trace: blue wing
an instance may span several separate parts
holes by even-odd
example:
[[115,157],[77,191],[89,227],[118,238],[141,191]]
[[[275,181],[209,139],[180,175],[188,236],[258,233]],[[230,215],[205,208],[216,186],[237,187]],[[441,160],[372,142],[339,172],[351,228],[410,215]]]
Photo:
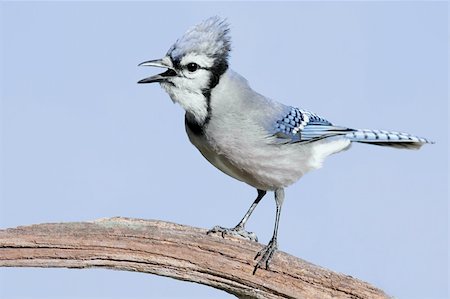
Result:
[[291,107],[284,117],[276,121],[274,129],[275,133],[274,135],[284,141],[291,142],[307,142],[338,135],[344,135],[356,130],[339,126],[335,126],[330,122],[314,113],[304,110],[292,107]]

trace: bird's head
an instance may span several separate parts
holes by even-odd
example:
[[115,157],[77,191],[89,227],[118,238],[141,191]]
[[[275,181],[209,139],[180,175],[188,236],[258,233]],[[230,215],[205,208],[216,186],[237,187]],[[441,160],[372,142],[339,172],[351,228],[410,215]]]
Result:
[[174,102],[178,102],[186,111],[191,118],[201,125],[208,118],[209,108],[209,103],[211,91],[219,82],[220,78],[228,68],[228,58],[230,50],[230,46],[229,27],[225,20],[218,17],[211,17],[190,29],[180,38],[172,46],[164,57],[160,59],[147,61],[140,64],[142,66],[150,66],[166,68],[165,72],[141,80],[137,83],[151,83],[158,82],[168,93]]

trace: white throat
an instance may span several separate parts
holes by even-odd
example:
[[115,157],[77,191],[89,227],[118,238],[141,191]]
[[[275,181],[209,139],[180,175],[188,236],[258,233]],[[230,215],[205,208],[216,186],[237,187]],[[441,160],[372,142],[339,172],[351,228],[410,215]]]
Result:
[[193,92],[186,89],[181,88],[177,88],[167,83],[162,83],[161,85],[169,95],[173,102],[179,103],[185,111],[191,115],[195,120],[198,124],[202,124],[206,121],[208,114],[208,105],[206,97],[201,93]]

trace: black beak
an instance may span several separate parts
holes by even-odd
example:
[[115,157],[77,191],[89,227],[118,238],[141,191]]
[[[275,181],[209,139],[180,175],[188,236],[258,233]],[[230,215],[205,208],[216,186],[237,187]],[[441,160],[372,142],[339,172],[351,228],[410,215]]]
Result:
[[171,59],[169,57],[165,57],[162,59],[152,60],[141,63],[137,66],[150,66],[166,68],[168,69],[165,72],[146,78],[139,81],[137,82],[140,84],[146,83],[163,82],[167,81],[168,78],[176,76],[177,74],[174,68],[173,68]]
[[137,83],[141,84],[145,83],[164,82],[168,79],[166,78],[172,77],[177,75],[175,71],[171,69],[168,69],[168,70],[162,73],[146,78],[143,79],[137,82]]

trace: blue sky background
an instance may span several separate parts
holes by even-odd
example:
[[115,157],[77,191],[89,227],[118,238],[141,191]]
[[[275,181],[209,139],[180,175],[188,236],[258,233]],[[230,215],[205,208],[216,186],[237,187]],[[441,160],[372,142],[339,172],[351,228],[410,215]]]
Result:
[[[239,221],[257,194],[254,189],[223,174],[208,164],[189,142],[184,132],[183,111],[156,85],[137,85],[136,81],[157,72],[149,68],[137,68],[138,63],[163,56],[175,40],[191,26],[212,15],[226,16],[231,24],[233,48],[230,66],[248,79],[255,90],[284,103],[311,110],[337,124],[355,127],[406,131],[435,140],[436,144],[417,151],[406,151],[355,144],[351,150],[329,158],[322,169],[309,174],[288,189],[281,218],[279,244],[281,250],[328,268],[372,283],[397,298],[447,298],[448,272],[448,8],[447,2],[249,2],[245,3],[169,2],[1,2],[1,116],[0,228],[46,222],[94,220],[101,217],[122,216],[164,220],[205,228],[216,225],[233,226]],[[228,294],[203,286],[145,274],[105,270],[27,269],[0,268],[0,298],[232,298]],[[263,244],[270,239],[274,222],[275,204],[271,193],[259,205],[248,224],[248,229],[257,233]]]

